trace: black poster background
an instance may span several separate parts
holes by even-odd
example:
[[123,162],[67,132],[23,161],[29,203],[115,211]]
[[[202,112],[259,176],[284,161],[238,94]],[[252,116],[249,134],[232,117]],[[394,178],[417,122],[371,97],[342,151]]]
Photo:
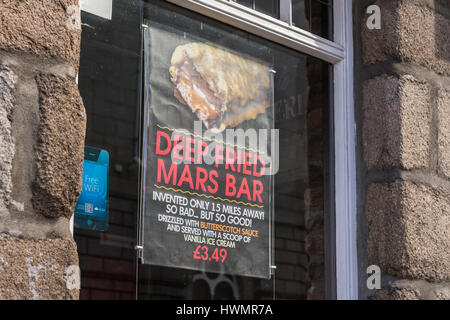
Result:
[[[198,120],[189,107],[180,103],[174,96],[174,85],[171,81],[169,72],[171,56],[177,46],[193,42],[203,42],[214,43],[208,33],[214,34],[214,28],[202,24],[187,17],[162,11],[153,14],[154,19],[146,22],[147,27],[144,32],[145,75],[145,109],[144,170],[142,223],[143,262],[149,264],[214,272],[219,272],[263,278],[270,278],[271,252],[271,227],[273,199],[273,176],[266,175],[258,179],[263,183],[264,189],[262,194],[263,204],[249,201],[244,197],[240,199],[228,198],[229,199],[262,206],[262,208],[209,198],[210,194],[193,190],[184,184],[180,187],[165,184],[163,180],[157,183],[157,159],[162,158],[168,171],[172,162],[170,156],[155,155],[157,129],[163,131],[170,136],[174,128],[194,133],[194,121]],[[158,221],[158,214],[179,217],[179,215],[166,213],[166,202],[153,200],[153,191],[175,195],[233,206],[239,206],[242,212],[246,209],[264,211],[264,220],[252,219],[252,226],[247,228],[259,230],[259,238],[252,238],[251,243],[237,242],[235,248],[227,248],[227,257],[223,263],[210,260],[193,259],[195,249],[200,245],[207,245],[210,257],[215,249],[224,247],[186,241],[183,233],[167,230],[168,223]],[[230,42],[233,48],[225,47],[223,42],[219,45],[246,59],[251,59],[269,49],[260,47],[246,39],[234,37]],[[270,105],[265,114],[260,115],[254,120],[244,121],[235,128],[250,129],[272,129],[274,121],[273,116],[273,78],[271,75],[270,96]],[[195,167],[199,166],[208,170],[215,169],[219,176],[217,180],[220,189],[213,196],[217,198],[227,198],[224,194],[226,172],[222,166],[217,167],[205,164],[190,164],[191,172],[195,184]],[[251,191],[253,176],[234,173],[237,189],[242,177],[246,177]],[[172,188],[204,194],[205,197],[165,189],[160,187]],[[197,220],[201,222],[199,209],[194,209]],[[224,225],[231,225],[226,221],[222,223],[213,220],[208,222]],[[181,163],[178,167],[178,178],[185,164]],[[205,38],[201,37],[203,28],[210,28],[204,32]],[[219,30],[217,30],[217,40],[221,39]],[[267,146],[267,153],[270,154],[270,146]],[[269,71],[271,64],[266,64]],[[207,129],[203,125],[203,133]],[[173,23],[175,18],[178,23]]]

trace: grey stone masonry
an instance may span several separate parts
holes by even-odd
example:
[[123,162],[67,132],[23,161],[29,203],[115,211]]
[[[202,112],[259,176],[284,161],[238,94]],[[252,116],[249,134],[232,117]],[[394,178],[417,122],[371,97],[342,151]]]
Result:
[[75,80],[79,62],[81,29],[67,22],[79,15],[78,0],[7,0],[0,2],[0,219],[0,299],[78,299],[80,278],[76,245],[69,228],[69,220],[80,192],[86,119],[83,103]]
[[[359,28],[355,32],[355,68],[356,116],[358,128],[358,181],[361,188],[358,192],[359,249],[360,297],[379,299],[449,299],[450,263],[450,178],[449,172],[450,146],[450,104],[448,91],[450,86],[450,2],[441,0],[390,0],[364,1],[355,2],[355,20]],[[366,286],[366,268],[370,265],[378,265],[382,271],[383,286],[382,290],[369,290]],[[381,29],[370,29],[366,27],[367,7],[374,4],[381,8]]]

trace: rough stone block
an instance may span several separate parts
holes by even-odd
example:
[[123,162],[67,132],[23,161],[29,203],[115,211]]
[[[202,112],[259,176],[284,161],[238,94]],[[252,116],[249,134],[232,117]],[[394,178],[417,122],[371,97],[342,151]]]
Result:
[[30,240],[13,237],[0,234],[0,299],[78,299],[79,291],[76,284],[79,279],[79,274],[73,273],[67,268],[74,265],[74,271],[78,265],[78,259],[75,241],[68,239],[56,239]]
[[419,292],[411,288],[407,288],[399,289],[398,288],[392,289],[388,289],[384,288],[377,291],[374,296],[371,297],[371,300],[420,300],[419,296],[420,294]]
[[34,54],[62,58],[70,62],[75,69],[78,69],[80,47],[81,27],[72,27],[77,24],[71,19],[77,15],[79,16],[79,12],[70,10],[78,5],[78,0],[5,0],[0,3],[0,19],[1,23],[0,34],[0,47],[9,50],[17,50],[34,53]]
[[377,291],[371,299],[376,300],[450,300],[450,283],[432,283],[421,280],[396,280],[389,284],[387,287]]
[[381,268],[383,274],[388,274],[400,278],[424,279],[434,281],[448,281],[450,277],[450,253],[448,249],[450,241],[450,191],[445,188],[432,188],[427,186],[406,181],[397,180],[393,183],[378,183],[370,184],[367,191],[366,210],[369,232],[367,245],[369,265],[375,264]]
[[66,79],[50,75],[39,75],[36,80],[38,85],[40,118],[38,141],[36,148],[36,175],[33,185],[33,206],[36,211],[48,217],[64,216],[70,218],[74,211],[75,205],[81,191],[82,181],[82,167],[84,155],[84,144],[86,121],[85,110],[74,79]]
[[379,0],[374,3],[381,8],[381,29],[370,30],[364,24],[362,28],[363,62],[367,65],[374,64],[380,62],[391,60],[414,63],[435,71],[441,74],[450,75],[450,37],[448,37],[448,30],[450,30],[450,20],[447,16],[440,13],[417,1],[405,0]]
[[439,90],[438,105],[438,112],[439,116],[438,125],[438,157],[439,169],[446,178],[450,178],[450,91],[443,89]]
[[12,129],[11,118],[12,112],[15,102],[15,98],[14,94],[15,90],[15,77],[13,72],[9,68],[0,66],[0,209],[6,209],[9,203],[12,186],[12,164],[14,156],[14,142],[12,134]]
[[403,75],[398,78],[391,76],[384,75],[366,81],[363,85],[363,130],[364,158],[368,169],[376,169],[380,170],[393,167],[400,167],[407,169],[427,168],[429,161],[429,154],[431,131],[431,88],[425,83],[420,81],[409,75]]

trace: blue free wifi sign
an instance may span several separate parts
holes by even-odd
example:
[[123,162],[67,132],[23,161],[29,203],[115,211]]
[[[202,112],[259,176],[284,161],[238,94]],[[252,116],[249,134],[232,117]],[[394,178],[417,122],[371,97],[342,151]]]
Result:
[[109,160],[109,154],[106,150],[85,146],[85,157],[83,165],[83,185],[81,194],[76,205],[74,223],[77,228],[88,229],[102,231],[106,231],[108,227],[108,182]]

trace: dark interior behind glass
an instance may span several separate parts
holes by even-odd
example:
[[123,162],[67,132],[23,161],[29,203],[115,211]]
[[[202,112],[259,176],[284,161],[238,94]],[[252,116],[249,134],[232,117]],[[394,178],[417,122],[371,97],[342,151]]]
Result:
[[[333,29],[332,25],[333,17],[333,0],[291,0],[290,4],[292,25],[320,36],[331,40],[333,37]],[[257,11],[278,19],[282,16],[280,9],[280,2],[287,0],[235,0],[235,2]],[[289,6],[284,6],[288,8]]]

